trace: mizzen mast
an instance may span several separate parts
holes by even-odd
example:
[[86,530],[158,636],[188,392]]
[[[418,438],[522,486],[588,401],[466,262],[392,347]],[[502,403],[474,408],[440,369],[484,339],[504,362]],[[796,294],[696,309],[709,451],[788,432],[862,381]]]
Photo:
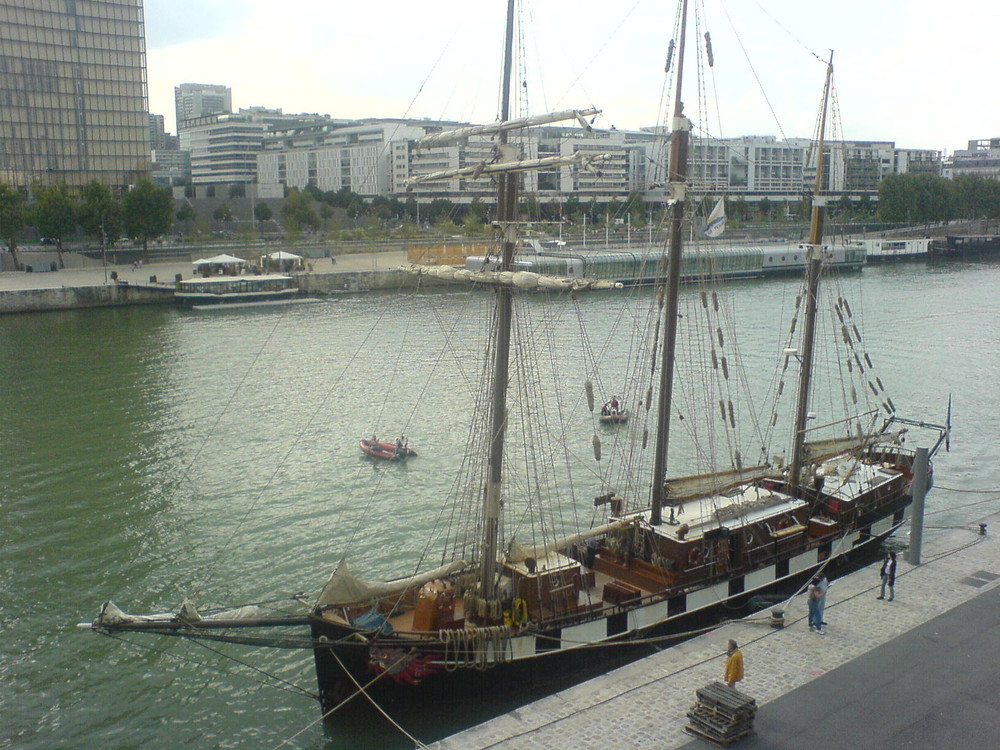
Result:
[[[669,168],[669,197],[672,212],[663,315],[664,338],[661,359],[657,417],[657,428],[651,499],[650,524],[658,525],[662,524],[662,507],[665,496],[666,465],[669,442],[669,433],[678,320],[678,300],[682,246],[682,224],[685,210],[687,182],[687,162],[691,122],[683,113],[682,90],[688,0],[682,0],[676,83],[674,100]],[[675,523],[672,508],[670,523]]]
[[827,197],[823,195],[823,177],[825,132],[833,69],[831,53],[827,69],[817,147],[816,174],[808,245],[805,247],[807,260],[806,289],[804,299],[804,325],[801,344],[799,377],[789,481],[791,487],[795,492],[801,485],[804,447],[814,352],[818,291],[823,262],[823,252],[822,241]]

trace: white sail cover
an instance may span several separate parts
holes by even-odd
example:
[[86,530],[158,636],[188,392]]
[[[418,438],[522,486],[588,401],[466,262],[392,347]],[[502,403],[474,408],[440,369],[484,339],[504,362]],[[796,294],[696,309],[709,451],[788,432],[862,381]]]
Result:
[[406,589],[443,577],[470,567],[470,563],[460,560],[407,578],[384,582],[364,581],[354,576],[349,570],[345,559],[341,561],[322,590],[317,601],[317,606],[331,606],[369,603],[376,599],[400,593]]
[[721,236],[724,232],[726,227],[726,220],[724,199],[720,197],[708,218],[704,231],[704,235],[712,238]]
[[509,559],[511,563],[521,562],[528,557],[538,559],[546,557],[550,553],[564,550],[593,537],[601,536],[610,532],[621,529],[638,522],[640,516],[633,516],[625,519],[618,520],[571,535],[547,544],[531,546],[523,546],[515,540],[511,542]]

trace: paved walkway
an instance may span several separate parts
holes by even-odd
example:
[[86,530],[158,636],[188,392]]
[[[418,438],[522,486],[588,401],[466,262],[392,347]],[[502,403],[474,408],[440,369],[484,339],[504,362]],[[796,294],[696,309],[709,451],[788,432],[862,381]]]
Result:
[[[1000,682],[1000,614],[1000,539],[972,527],[938,531],[926,537],[921,566],[910,566],[900,554],[895,602],[877,601],[878,564],[836,580],[828,593],[824,636],[807,629],[805,596],[798,597],[785,608],[786,627],[778,631],[753,618],[731,624],[467,730],[432,745],[440,750],[514,749],[705,748],[716,747],[683,731],[697,688],[722,678],[725,644],[732,637],[742,646],[747,678],[738,687],[758,700],[756,734],[733,745],[740,748],[928,748],[997,746],[999,715],[994,701]],[[1000,515],[986,521],[1000,530]]]
[[[104,285],[112,272],[117,272],[118,278],[131,284],[148,283],[150,277],[155,275],[160,283],[173,284],[176,273],[187,279],[196,277],[193,264],[181,262],[148,264],[134,270],[130,264],[108,265],[106,269],[100,264],[85,268],[67,268],[55,271],[33,273],[8,271],[0,273],[0,291],[95,286]],[[406,252],[395,252],[351,254],[337,257],[335,262],[330,258],[319,258],[311,260],[314,273],[353,273],[391,269],[406,264]]]

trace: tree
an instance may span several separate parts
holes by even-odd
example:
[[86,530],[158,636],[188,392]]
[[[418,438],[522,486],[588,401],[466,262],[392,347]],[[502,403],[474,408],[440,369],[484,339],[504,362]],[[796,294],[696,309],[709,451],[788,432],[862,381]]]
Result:
[[88,235],[96,237],[102,248],[106,247],[109,239],[113,240],[118,238],[122,231],[121,203],[108,187],[95,180],[83,189],[82,201],[78,213],[78,221],[83,231]]
[[174,204],[171,191],[167,188],[158,187],[148,180],[141,180],[125,197],[123,203],[123,221],[127,233],[133,240],[142,243],[144,255],[148,252],[148,241],[171,231]]
[[266,202],[260,201],[255,205],[254,210],[255,220],[262,222],[268,222],[272,217],[272,212],[270,207]]
[[294,188],[289,190],[281,209],[281,213],[289,230],[294,233],[307,229],[316,229],[319,225],[319,218],[312,205],[312,198],[310,193],[300,191]]
[[217,221],[222,221],[227,222],[231,221],[233,217],[231,209],[228,204],[222,204],[217,207],[213,213],[213,218]]
[[76,205],[63,185],[48,185],[37,191],[32,212],[32,222],[40,235],[54,240],[58,256],[60,269],[65,267],[62,251],[62,240],[72,233],[76,226]]
[[16,271],[21,269],[17,253],[17,244],[16,240],[17,234],[25,223],[24,199],[20,192],[4,184],[0,184],[0,235],[11,253]]
[[187,223],[194,221],[197,217],[196,211],[190,203],[185,202],[176,213],[175,216],[177,220]]

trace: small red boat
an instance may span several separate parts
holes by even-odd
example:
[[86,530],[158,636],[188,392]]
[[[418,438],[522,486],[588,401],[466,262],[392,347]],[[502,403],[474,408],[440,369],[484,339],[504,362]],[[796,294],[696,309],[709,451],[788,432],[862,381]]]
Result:
[[361,439],[359,443],[359,448],[366,454],[374,458],[385,460],[400,460],[410,456],[417,456],[416,452],[408,447],[405,443],[388,443],[379,441],[375,439]]

